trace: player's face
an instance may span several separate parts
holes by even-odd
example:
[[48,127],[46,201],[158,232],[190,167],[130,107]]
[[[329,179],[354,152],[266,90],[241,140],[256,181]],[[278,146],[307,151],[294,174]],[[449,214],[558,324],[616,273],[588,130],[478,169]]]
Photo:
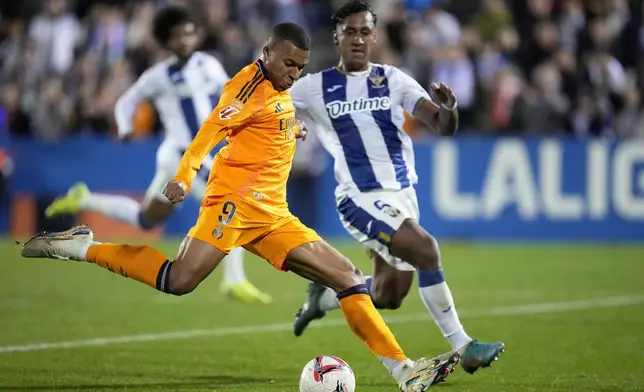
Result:
[[293,84],[301,75],[302,71],[309,61],[310,51],[298,49],[289,41],[280,41],[273,46],[264,46],[264,57],[265,65],[270,75],[270,80],[277,91],[284,91],[290,88]]
[[338,25],[335,32],[338,46],[339,46],[343,64],[347,71],[357,71],[365,69],[368,65],[372,47],[376,42],[376,31],[373,16],[370,12],[360,12],[347,17],[344,23]]
[[182,58],[189,58],[196,49],[198,39],[196,27],[193,23],[184,23],[176,26],[172,28],[169,40],[168,41],[168,48],[176,55]]

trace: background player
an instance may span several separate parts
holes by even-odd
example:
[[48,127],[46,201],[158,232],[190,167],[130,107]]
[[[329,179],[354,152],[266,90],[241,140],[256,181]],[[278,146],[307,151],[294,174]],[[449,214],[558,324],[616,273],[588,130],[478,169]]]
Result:
[[[365,1],[351,0],[332,16],[335,22],[334,41],[340,47],[341,59],[337,67],[306,76],[297,82],[290,91],[299,116],[316,126],[320,140],[335,160],[335,171],[339,184],[336,190],[337,206],[341,221],[349,233],[371,250],[374,274],[366,280],[375,306],[388,309],[397,309],[409,291],[413,278],[413,271],[417,269],[422,301],[454,349],[462,351],[461,365],[471,374],[482,366],[489,366],[504,348],[503,343],[481,343],[471,339],[465,332],[458,317],[451,293],[444,279],[437,241],[418,224],[418,203],[413,185],[417,182],[411,138],[403,131],[404,109],[432,128],[449,137],[455,133],[458,122],[456,98],[446,85],[431,85],[438,106],[417,82],[395,67],[370,63],[370,53],[376,42],[376,16]],[[309,287],[309,296],[296,317],[294,331],[298,337],[312,320],[323,317],[326,311],[340,307],[333,291],[315,283]]]
[[[80,211],[95,211],[133,226],[148,230],[160,225],[174,210],[175,206],[163,196],[164,185],[173,177],[182,155],[201,125],[218,102],[223,86],[229,78],[219,61],[213,56],[196,50],[198,42],[196,26],[183,8],[170,7],[159,11],[153,22],[153,35],[160,44],[171,52],[171,57],[153,66],[142,74],[138,81],[121,96],[116,104],[115,113],[119,136],[123,141],[132,137],[134,111],[142,100],[151,100],[161,117],[165,132],[164,140],[157,152],[156,173],[147,191],[142,204],[126,196],[90,193],[86,185],[81,183],[73,186],[66,195],[54,201],[45,211],[48,217],[66,214],[74,214]],[[225,262],[224,279],[222,290],[232,297],[248,303],[254,302],[270,303],[271,297],[261,292],[247,280],[243,265],[243,248],[231,251]],[[199,200],[203,199],[208,174],[212,165],[212,157],[207,155],[193,184],[193,195]]]
[[175,178],[167,184],[164,194],[172,202],[181,202],[187,193],[206,154],[227,136],[230,141],[216,156],[198,220],[182,244],[174,262],[168,261],[162,253],[152,247],[95,243],[90,228],[78,227],[63,233],[44,234],[33,238],[23,246],[22,253],[25,257],[66,258],[91,262],[167,293],[178,295],[189,293],[212,272],[231,249],[242,246],[268,261],[279,270],[289,269],[303,277],[326,285],[334,289],[349,325],[354,332],[378,357],[395,379],[403,391],[425,391],[434,383],[445,378],[458,360],[458,353],[452,352],[432,360],[409,361],[372,303],[362,277],[348,260],[290,213],[286,201],[286,184],[292,163],[296,137],[302,134],[295,118],[295,110],[287,90],[299,76],[309,60],[310,40],[302,28],[294,24],[286,23],[275,26],[259,60],[240,71],[224,88],[221,99],[184,154]]

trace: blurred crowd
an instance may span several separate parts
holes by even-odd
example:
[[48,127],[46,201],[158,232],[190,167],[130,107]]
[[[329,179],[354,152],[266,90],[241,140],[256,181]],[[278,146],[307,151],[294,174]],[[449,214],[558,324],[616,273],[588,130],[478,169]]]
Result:
[[[644,137],[644,7],[641,0],[371,0],[379,19],[379,45],[374,61],[399,66],[427,88],[432,81],[445,82],[456,92],[461,113],[461,133],[568,135],[575,137]],[[330,15],[344,0],[77,0],[22,0],[0,3],[0,129],[16,135],[53,140],[72,134],[91,133],[114,135],[113,108],[116,100],[146,68],[168,55],[151,37],[150,26],[156,8],[169,4],[184,4],[191,10],[201,27],[202,49],[219,57],[230,76],[258,56],[268,27],[284,20],[303,24],[312,35],[314,44],[309,72],[337,64],[337,56],[332,45]],[[136,110],[136,131],[143,135],[159,132],[158,116],[146,102]],[[406,127],[417,139],[428,135],[411,118]]]

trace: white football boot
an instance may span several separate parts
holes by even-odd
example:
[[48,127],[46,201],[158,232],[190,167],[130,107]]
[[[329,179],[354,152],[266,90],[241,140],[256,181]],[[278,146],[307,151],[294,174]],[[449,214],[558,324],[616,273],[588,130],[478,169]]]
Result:
[[84,261],[87,248],[93,243],[94,235],[91,229],[85,225],[78,225],[66,231],[61,232],[43,233],[33,237],[22,246],[21,251],[22,256],[28,258],[49,258],[54,259]]
[[414,363],[414,365],[402,370],[408,373],[399,384],[399,387],[402,392],[423,392],[429,390],[431,386],[443,381],[453,372],[455,367],[458,363],[461,355],[455,350],[430,359],[421,358]]

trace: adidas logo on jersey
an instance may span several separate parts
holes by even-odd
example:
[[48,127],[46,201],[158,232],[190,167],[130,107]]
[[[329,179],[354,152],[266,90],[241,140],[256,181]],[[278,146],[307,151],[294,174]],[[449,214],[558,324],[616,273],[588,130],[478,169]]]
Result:
[[325,104],[330,117],[335,119],[342,116],[354,113],[369,111],[388,110],[391,108],[391,99],[387,96],[383,96],[385,97],[363,98],[351,101],[335,101]]
[[277,102],[276,106],[275,113],[279,113],[283,111],[284,110],[283,107],[282,107],[280,102]]

